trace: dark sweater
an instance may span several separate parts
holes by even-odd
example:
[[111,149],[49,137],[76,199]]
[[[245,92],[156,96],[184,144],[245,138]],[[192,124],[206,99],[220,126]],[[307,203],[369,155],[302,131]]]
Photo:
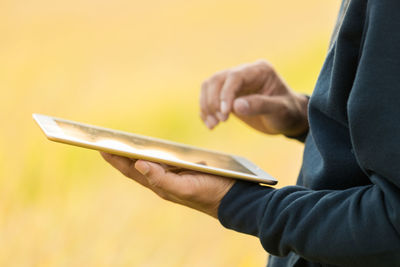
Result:
[[329,51],[309,104],[310,131],[306,139],[303,162],[297,185],[276,189],[238,181],[222,200],[218,217],[225,227],[241,232],[257,236],[265,250],[274,256],[269,259],[269,266],[400,266],[400,51],[400,0],[352,0],[346,9],[346,2],[342,8],[344,18]]

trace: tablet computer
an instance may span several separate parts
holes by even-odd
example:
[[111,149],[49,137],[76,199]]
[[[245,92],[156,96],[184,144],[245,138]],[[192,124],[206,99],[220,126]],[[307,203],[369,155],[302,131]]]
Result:
[[121,131],[99,127],[72,121],[39,114],[33,114],[34,119],[40,127],[49,140],[91,149],[108,152],[114,154],[136,159],[142,159],[155,162],[162,163],[180,168],[228,177],[246,180],[271,185],[277,184],[277,180],[248,160],[242,157],[209,150],[165,140],[144,136]]

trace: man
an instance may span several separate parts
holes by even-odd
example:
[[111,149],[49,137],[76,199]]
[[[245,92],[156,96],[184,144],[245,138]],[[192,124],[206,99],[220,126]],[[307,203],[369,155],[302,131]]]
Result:
[[303,162],[297,185],[276,189],[245,182],[193,172],[175,174],[167,171],[158,164],[105,154],[104,158],[127,176],[148,187],[164,198],[199,210],[219,219],[224,226],[242,232],[257,236],[267,252],[273,255],[269,261],[269,266],[400,266],[400,30],[400,0],[345,0],[342,5],[337,27],[325,62],[314,91],[308,104],[308,98],[290,90],[267,62],[261,61],[217,73],[203,84],[201,99],[202,118],[208,127],[212,128],[233,114],[254,128],[268,134],[282,134],[306,141]]

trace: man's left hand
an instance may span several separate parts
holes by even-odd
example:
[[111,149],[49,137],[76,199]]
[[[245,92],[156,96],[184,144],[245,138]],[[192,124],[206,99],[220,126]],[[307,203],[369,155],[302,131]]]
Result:
[[228,178],[192,171],[183,171],[176,173],[168,170],[166,166],[159,164],[142,160],[136,160],[103,152],[101,152],[102,157],[114,167],[120,171],[121,173],[142,185],[152,190],[163,199],[187,206],[205,213],[215,218],[218,218],[218,209],[221,201],[224,196],[234,184],[234,180]]

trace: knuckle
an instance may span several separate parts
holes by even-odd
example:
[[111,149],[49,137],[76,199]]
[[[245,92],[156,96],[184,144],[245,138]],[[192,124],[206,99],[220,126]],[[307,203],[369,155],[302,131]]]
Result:
[[275,71],[273,65],[269,62],[267,60],[261,59],[257,61],[254,64],[255,67],[261,71],[259,72],[270,73]]
[[238,69],[233,69],[235,70],[231,70],[228,74],[228,78],[233,79],[237,79],[241,78],[242,72],[242,71]]
[[147,177],[149,185],[154,188],[161,188],[161,179],[160,179],[157,177],[156,177],[151,176]]
[[195,192],[193,188],[191,187],[185,187],[180,193],[181,198],[188,200],[190,200],[194,198],[195,194]]
[[229,80],[229,81],[228,85],[225,84],[222,91],[220,96],[221,100],[228,100],[234,97],[235,90],[237,90],[242,87],[242,86],[244,82],[244,73],[240,70],[233,70],[227,74],[227,80]]
[[264,65],[262,65],[262,68],[265,72],[270,73],[274,73],[275,71],[274,67],[270,64],[268,63]]
[[256,64],[264,67],[272,67],[271,63],[268,61],[264,59],[260,59],[256,61]]
[[210,86],[217,81],[217,76],[216,75],[212,75],[208,80],[208,85]]
[[205,93],[210,91],[210,89],[213,89],[218,82],[218,79],[213,76],[214,77],[211,77],[205,81],[203,82],[202,87],[202,91]]
[[221,70],[223,71],[219,71],[213,74],[209,79],[210,82],[218,82],[224,79],[225,75],[227,71],[228,70]]

